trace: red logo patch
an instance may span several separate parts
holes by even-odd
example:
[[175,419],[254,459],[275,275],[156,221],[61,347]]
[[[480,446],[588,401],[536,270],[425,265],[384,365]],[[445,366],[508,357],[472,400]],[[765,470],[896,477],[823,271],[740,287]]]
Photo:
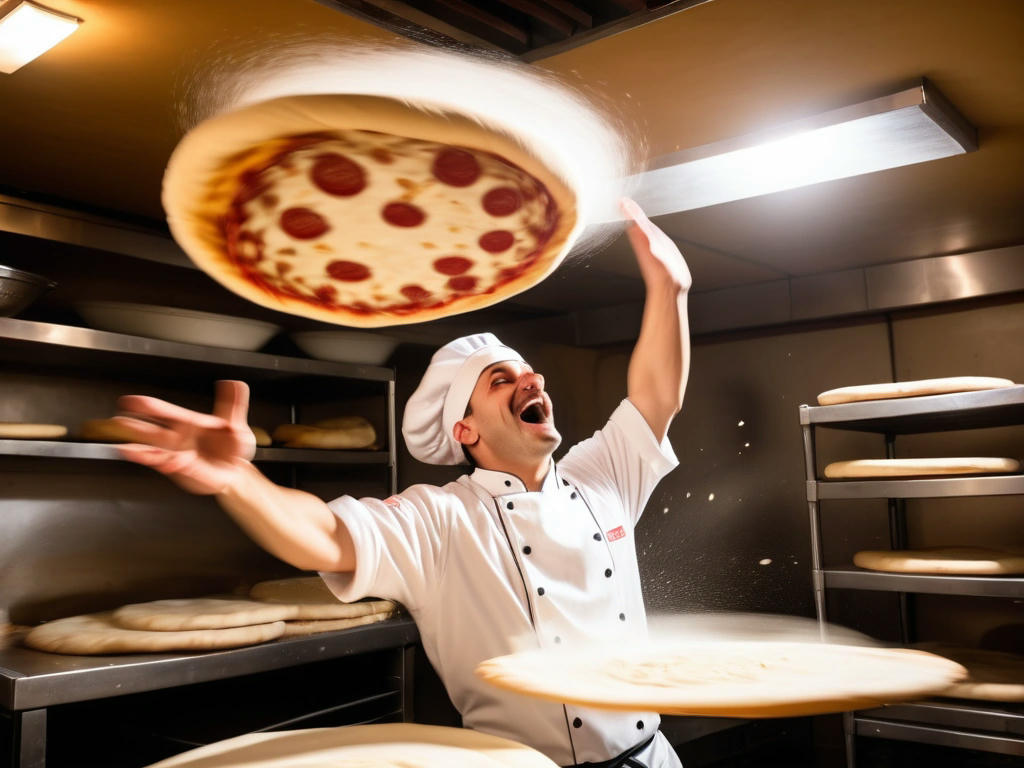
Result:
[[624,530],[623,526],[619,526],[606,532],[606,536],[608,541],[615,541],[624,538],[626,534]]
[[401,501],[399,497],[395,496],[391,496],[391,497],[384,499],[383,503],[391,507],[398,508],[401,506]]

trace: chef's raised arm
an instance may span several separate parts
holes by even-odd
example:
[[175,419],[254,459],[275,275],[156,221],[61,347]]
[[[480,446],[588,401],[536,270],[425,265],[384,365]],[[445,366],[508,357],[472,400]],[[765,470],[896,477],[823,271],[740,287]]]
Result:
[[688,294],[692,281],[687,265],[679,250],[669,237],[650,221],[635,202],[627,199],[622,201],[622,210],[631,221],[627,231],[645,284],[646,294],[640,333],[629,363],[627,382],[627,397],[640,412],[659,441],[663,439],[674,416],[681,408],[689,372],[690,346],[687,306]]
[[213,496],[249,536],[270,553],[300,569],[323,571],[354,571],[355,551],[348,529],[321,499],[307,492],[275,485],[251,464],[256,442],[247,423],[249,389],[242,381],[218,381],[213,414],[192,411],[155,398],[134,395],[120,398],[119,407],[124,415],[116,419],[134,435],[136,442],[118,446],[124,458],[157,470],[190,493]]

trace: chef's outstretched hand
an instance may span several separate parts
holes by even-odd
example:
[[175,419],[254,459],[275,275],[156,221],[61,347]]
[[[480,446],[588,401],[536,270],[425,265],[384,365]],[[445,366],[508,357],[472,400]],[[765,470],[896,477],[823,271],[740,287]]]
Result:
[[249,387],[242,381],[225,380],[217,382],[215,403],[212,414],[198,413],[152,397],[131,395],[120,398],[117,405],[123,414],[114,418],[131,432],[136,442],[120,445],[119,450],[124,458],[157,470],[191,493],[206,495],[215,494],[228,487],[252,458],[255,451],[255,438],[247,423]]
[[627,234],[635,254],[643,279],[648,287],[663,285],[667,281],[674,283],[683,292],[689,291],[692,284],[692,279],[687,265],[679,249],[668,235],[650,221],[636,202],[628,198],[623,198],[620,203],[623,213],[631,223],[627,226]]

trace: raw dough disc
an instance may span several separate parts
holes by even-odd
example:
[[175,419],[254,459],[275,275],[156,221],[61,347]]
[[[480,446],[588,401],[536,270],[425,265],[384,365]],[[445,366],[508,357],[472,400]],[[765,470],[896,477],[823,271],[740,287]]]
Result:
[[147,631],[123,629],[112,622],[110,611],[55,620],[34,628],[25,637],[25,645],[38,650],[75,655],[95,655],[140,652],[195,651],[224,649],[257,644],[280,637],[284,631],[284,622],[225,629],[195,630],[175,632]]
[[956,662],[918,651],[815,643],[779,642],[697,641],[603,648],[524,652],[485,661],[477,667],[476,674],[497,686],[551,701],[615,710],[651,710],[665,714],[740,717],[787,717],[839,712],[930,695],[943,690],[967,674]]
[[301,577],[289,579],[273,580],[257,583],[250,589],[250,597],[259,601],[294,605],[297,611],[292,620],[317,620],[354,618],[376,613],[394,611],[397,604],[388,600],[368,600],[351,603],[343,603],[333,594],[320,577]]
[[405,723],[397,723],[248,734],[195,749],[154,764],[150,768],[523,768],[557,768],[556,764],[540,753],[516,742],[466,729]]
[[169,599],[127,605],[112,611],[112,618],[117,625],[127,629],[166,631],[205,629],[218,629],[262,624],[296,618],[297,611],[293,606],[262,603],[254,600],[211,597],[197,598]]
[[383,621],[394,615],[394,610],[352,618],[317,620],[286,621],[284,636],[298,636],[315,634],[323,632],[347,629]]
[[0,438],[19,439],[37,439],[44,440],[61,438],[67,435],[67,426],[52,424],[40,424],[13,422],[0,422]]
[[1014,382],[1008,379],[992,377],[962,376],[898,382],[850,386],[833,389],[819,394],[817,400],[820,406],[860,401],[908,397],[994,389],[1015,386]]
[[985,649],[967,648],[940,643],[918,643],[914,648],[949,658],[967,668],[968,678],[955,684],[941,694],[950,697],[1013,702],[1024,701],[1024,656]]
[[824,471],[825,477],[830,479],[884,477],[909,477],[927,475],[986,474],[1014,473],[1019,471],[1021,465],[1017,460],[1006,458],[972,457],[948,458],[871,459],[834,462],[826,466]]
[[1000,550],[978,547],[935,547],[913,550],[866,550],[854,554],[854,564],[862,568],[886,572],[903,573],[978,575],[1007,575],[1024,573],[1024,556]]

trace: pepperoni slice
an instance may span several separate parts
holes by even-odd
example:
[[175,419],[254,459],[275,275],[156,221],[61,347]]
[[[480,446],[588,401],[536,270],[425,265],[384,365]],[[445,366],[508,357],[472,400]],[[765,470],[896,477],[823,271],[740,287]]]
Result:
[[465,187],[471,185],[479,178],[481,171],[479,164],[474,155],[464,150],[449,147],[442,150],[436,155],[432,168],[434,176],[443,183],[455,187]]
[[356,262],[341,260],[336,260],[329,263],[326,268],[328,275],[336,280],[347,282],[358,282],[369,278],[371,273],[368,267],[362,264]]
[[235,204],[243,204],[260,196],[269,189],[269,184],[263,177],[263,172],[251,169],[241,172],[239,179],[239,188],[235,200]]
[[484,210],[492,216],[499,217],[510,215],[519,209],[522,205],[522,197],[517,189],[510,187],[497,187],[489,191],[484,195],[482,203]]
[[438,259],[433,262],[433,266],[436,271],[442,274],[453,276],[462,274],[467,271],[473,266],[473,262],[469,259],[458,256],[451,256]]
[[315,160],[311,170],[311,177],[315,185],[328,194],[339,196],[352,196],[362,191],[366,185],[366,176],[362,167],[345,156],[332,152],[318,155]]
[[514,235],[510,232],[506,230],[495,230],[486,233],[481,236],[478,241],[479,246],[484,250],[491,253],[497,253],[505,251],[513,245],[514,241]]
[[281,228],[291,237],[302,240],[312,239],[322,235],[329,230],[327,222],[318,214],[306,208],[287,208],[281,215],[279,221]]
[[426,216],[424,212],[419,208],[411,204],[399,202],[386,204],[382,211],[382,217],[389,223],[395,226],[404,227],[415,227],[420,225],[425,220]]
[[431,292],[418,285],[406,285],[401,288],[400,291],[406,298],[413,302],[421,302],[431,296]]
[[337,302],[337,290],[335,287],[328,285],[324,285],[314,289],[314,296],[322,302],[326,304],[333,304]]
[[470,291],[474,289],[477,283],[477,278],[470,276],[460,276],[456,277],[452,277],[447,283],[447,287],[454,291]]

